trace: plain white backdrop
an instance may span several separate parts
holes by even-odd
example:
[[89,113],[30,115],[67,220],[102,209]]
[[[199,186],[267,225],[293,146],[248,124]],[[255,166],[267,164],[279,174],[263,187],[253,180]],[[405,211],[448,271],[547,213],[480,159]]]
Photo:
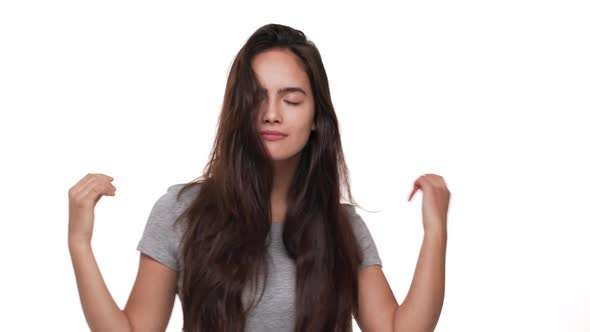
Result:
[[[92,246],[104,280],[118,305],[123,309],[136,276],[140,253],[135,249],[153,204],[171,184],[188,182],[201,174],[212,145],[229,67],[236,53],[258,26],[278,22],[301,30],[319,47],[328,75],[356,200],[374,213],[358,210],[372,233],[384,264],[382,268],[400,304],[404,300],[411,282],[422,239],[421,191],[408,203],[413,181],[425,172],[443,175],[451,192],[449,212],[445,303],[436,331],[590,331],[589,153],[590,77],[590,4],[586,1],[508,1],[328,2],[304,1],[279,3],[271,1],[228,2],[80,1],[3,1],[0,6],[0,125],[2,202],[0,227],[2,331],[87,331],[67,245],[68,189],[89,172],[114,176],[115,197],[103,197],[97,204]],[[167,331],[181,331],[182,312],[178,297]]]

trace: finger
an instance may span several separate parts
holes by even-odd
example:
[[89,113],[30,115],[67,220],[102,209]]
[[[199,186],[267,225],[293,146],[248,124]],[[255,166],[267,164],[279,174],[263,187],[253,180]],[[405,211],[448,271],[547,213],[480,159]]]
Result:
[[423,181],[424,189],[426,189],[426,187],[430,187],[432,188],[436,186],[436,179],[435,179],[433,174],[426,174],[425,176],[424,174]]
[[99,175],[105,178],[105,180],[109,181],[110,182],[114,180],[114,178],[108,175],[99,173],[98,175]]
[[422,189],[424,190],[422,191],[428,191],[444,187],[444,182],[443,182],[441,177],[435,174],[426,174],[424,177],[423,183],[424,185]]
[[80,187],[76,191],[81,193],[81,194],[85,196],[88,192],[88,187],[91,183],[96,181],[101,182],[112,182],[113,178],[107,175],[98,173],[88,173],[80,182]]
[[93,176],[91,173],[88,173],[77,182],[71,189],[71,196],[75,196],[80,193],[84,192],[88,183],[92,180]]
[[446,186],[445,179],[441,176],[437,174],[432,174],[430,178],[431,182],[432,180],[433,185],[439,188],[445,188]]
[[85,197],[87,196],[94,186],[95,182],[96,182],[96,178],[94,175],[90,175],[88,178],[88,179],[84,184],[79,190],[79,195],[78,195],[80,198]]
[[97,185],[97,181],[95,177],[93,177],[86,186],[80,193],[80,199],[81,201],[85,201],[89,199],[93,196],[93,192],[96,185]]
[[111,189],[107,187],[107,185],[103,183],[96,183],[95,185],[91,187],[87,194],[84,198],[85,201],[94,201],[95,204],[103,195],[109,195],[111,191]]
[[424,181],[426,177],[426,175],[422,175],[417,179],[415,181],[413,190],[408,199],[409,202],[413,196],[419,189],[424,191]]
[[111,196],[115,194],[116,190],[116,187],[110,183],[108,183],[109,188],[109,192]]
[[419,188],[419,184],[416,183],[418,182],[415,182],[413,190],[410,195],[408,199],[408,201],[410,201],[415,193],[416,193]]
[[412,201],[411,200],[413,196],[417,190],[418,189],[414,189],[411,193],[408,198],[408,201]]
[[446,189],[446,184],[443,178],[442,177],[437,175],[431,179],[434,187],[438,188],[439,189]]
[[90,182],[84,192],[83,200],[92,200],[96,199],[96,196],[109,195],[112,190],[109,186],[111,182],[105,182],[105,178],[101,176],[95,176]]

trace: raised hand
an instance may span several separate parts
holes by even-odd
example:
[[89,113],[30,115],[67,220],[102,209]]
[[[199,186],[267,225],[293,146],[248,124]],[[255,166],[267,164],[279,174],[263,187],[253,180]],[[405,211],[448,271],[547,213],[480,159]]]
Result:
[[409,202],[417,191],[417,190],[421,190],[423,194],[422,207],[423,221],[424,231],[442,231],[446,232],[447,228],[447,216],[450,197],[450,193],[442,176],[434,174],[426,174],[419,177],[414,183],[414,187],[408,199]]
[[111,183],[115,178],[102,174],[88,174],[68,190],[69,200],[69,214],[68,237],[70,244],[73,242],[77,243],[90,244],[92,236],[94,221],[94,209],[96,204],[103,195],[114,196],[116,189]]

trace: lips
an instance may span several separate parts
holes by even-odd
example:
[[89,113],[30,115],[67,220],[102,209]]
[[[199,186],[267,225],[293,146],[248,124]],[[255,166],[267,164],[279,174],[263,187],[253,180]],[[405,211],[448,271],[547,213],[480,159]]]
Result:
[[287,135],[281,132],[275,131],[262,131],[261,133],[262,137],[266,140],[273,141],[282,139],[286,137]]
[[266,130],[265,131],[261,131],[261,134],[264,135],[271,135],[286,136],[286,134],[282,132],[278,131],[274,131]]
[[262,137],[266,140],[273,141],[283,139],[287,136],[281,135],[267,134],[263,134]]

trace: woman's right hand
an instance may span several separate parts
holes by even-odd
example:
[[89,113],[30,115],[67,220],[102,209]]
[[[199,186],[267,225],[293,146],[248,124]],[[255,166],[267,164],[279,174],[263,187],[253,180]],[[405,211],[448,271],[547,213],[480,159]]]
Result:
[[77,243],[90,244],[92,236],[94,220],[94,207],[103,195],[114,196],[116,189],[110,182],[115,178],[102,174],[92,174],[90,173],[85,176],[68,191],[69,199],[69,214],[68,239],[70,244]]

